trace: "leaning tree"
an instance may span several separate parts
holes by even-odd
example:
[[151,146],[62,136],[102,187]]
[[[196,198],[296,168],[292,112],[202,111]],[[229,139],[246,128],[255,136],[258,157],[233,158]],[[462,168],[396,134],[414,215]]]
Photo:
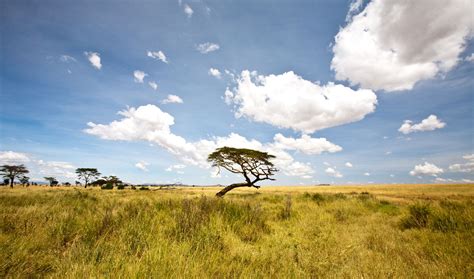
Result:
[[250,149],[244,149],[228,147],[223,147],[217,149],[208,156],[208,161],[211,162],[213,167],[217,167],[220,173],[220,168],[223,168],[233,173],[242,174],[246,182],[232,184],[227,186],[216,194],[217,197],[222,197],[228,192],[235,188],[242,187],[248,187],[261,188],[255,183],[265,180],[276,180],[270,177],[278,171],[270,160],[276,157],[267,153]]
[[29,172],[23,164],[19,165],[4,165],[0,166],[0,173],[4,178],[8,178],[10,183],[10,187],[13,188],[14,180],[15,178],[19,178],[25,174]]
[[101,174],[96,168],[79,168],[77,169],[76,170],[76,174],[78,175],[78,179],[84,181],[84,185],[86,189],[88,185],[90,181],[91,181],[98,178]]

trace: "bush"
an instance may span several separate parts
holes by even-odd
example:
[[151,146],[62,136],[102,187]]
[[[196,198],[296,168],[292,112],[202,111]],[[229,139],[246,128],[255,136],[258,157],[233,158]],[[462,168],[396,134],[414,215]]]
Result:
[[138,189],[140,190],[149,190],[149,188],[144,186],[143,186]]
[[119,190],[123,190],[125,187],[126,186],[122,184],[118,184],[120,185],[117,185],[117,189]]
[[109,190],[113,189],[113,185],[114,187],[113,183],[109,182],[107,183],[103,186],[100,188],[104,190]]
[[424,228],[428,226],[430,215],[432,214],[432,210],[429,204],[423,203],[416,203],[418,204],[411,205],[409,208],[409,215],[402,219],[401,224],[402,228],[406,229],[417,228]]

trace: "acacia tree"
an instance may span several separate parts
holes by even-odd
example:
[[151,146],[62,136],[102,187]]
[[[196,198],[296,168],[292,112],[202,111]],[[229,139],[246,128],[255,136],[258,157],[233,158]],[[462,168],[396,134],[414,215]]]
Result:
[[27,176],[23,175],[20,177],[19,178],[20,183],[24,186],[27,186],[28,188],[29,184],[29,179],[31,179]]
[[278,171],[270,160],[276,157],[267,153],[250,149],[243,149],[227,147],[223,147],[217,149],[208,156],[208,161],[211,162],[213,167],[217,167],[218,169],[223,168],[233,173],[242,174],[246,182],[232,184],[227,186],[216,194],[217,197],[222,197],[228,192],[235,188],[242,187],[248,187],[261,188],[255,183],[265,180],[276,180],[271,177]]
[[95,168],[79,168],[77,169],[76,170],[76,174],[78,175],[78,179],[84,181],[84,185],[86,189],[88,185],[91,180],[96,179],[102,174]]
[[29,172],[23,164],[19,165],[2,165],[0,168],[0,173],[4,178],[8,178],[10,183],[10,187],[13,188],[14,180],[15,178],[19,178],[25,174]]
[[44,179],[48,181],[50,186],[52,186],[50,187],[54,186],[58,185],[59,182],[57,181],[55,177],[44,177]]

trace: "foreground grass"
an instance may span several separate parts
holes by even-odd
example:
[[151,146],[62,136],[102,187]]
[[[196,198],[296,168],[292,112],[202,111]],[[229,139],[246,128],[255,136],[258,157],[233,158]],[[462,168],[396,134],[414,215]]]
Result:
[[442,278],[451,277],[474,278],[474,206],[472,185],[419,186],[355,187],[329,187],[307,188],[276,187],[231,192],[223,199],[212,198],[213,189],[203,188],[150,191],[79,189],[31,187],[27,189],[0,189],[0,277],[171,277],[276,277],[285,278],[318,277],[397,277]]

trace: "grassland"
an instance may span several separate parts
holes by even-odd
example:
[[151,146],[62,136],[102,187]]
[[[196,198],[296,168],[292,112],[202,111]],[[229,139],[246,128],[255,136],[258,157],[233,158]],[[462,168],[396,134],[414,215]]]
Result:
[[263,187],[259,190],[251,189],[239,189],[231,192],[222,199],[213,198],[217,188],[186,188],[147,191],[36,187],[9,189],[5,187],[0,188],[0,277],[43,277],[62,278],[79,277],[150,278],[204,278],[208,277],[281,278],[355,277],[362,278],[474,278],[474,185],[383,185],[379,186],[283,187]]

